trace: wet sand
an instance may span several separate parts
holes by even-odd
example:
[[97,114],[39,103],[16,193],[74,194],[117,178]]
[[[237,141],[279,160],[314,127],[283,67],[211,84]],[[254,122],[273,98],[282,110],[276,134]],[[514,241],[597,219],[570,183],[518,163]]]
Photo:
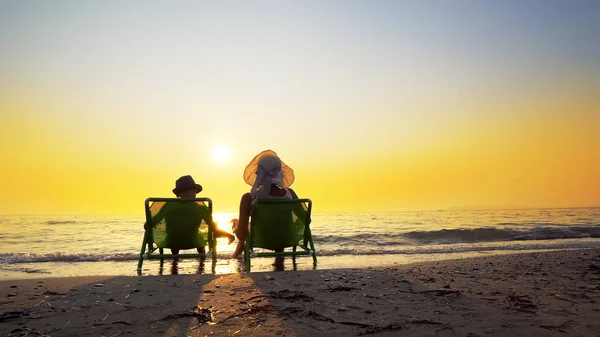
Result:
[[0,335],[21,336],[206,336],[328,336],[332,335],[421,336],[600,336],[600,249],[516,254],[422,263],[383,268],[343,269],[301,271],[267,272],[221,275],[109,276],[50,278],[0,281]]

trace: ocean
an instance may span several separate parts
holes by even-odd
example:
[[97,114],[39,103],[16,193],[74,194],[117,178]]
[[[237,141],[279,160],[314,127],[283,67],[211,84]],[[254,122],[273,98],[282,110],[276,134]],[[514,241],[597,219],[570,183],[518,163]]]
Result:
[[[311,226],[318,256],[316,269],[381,267],[418,262],[512,253],[569,249],[600,248],[600,208],[565,208],[560,209],[486,210],[469,211],[461,210],[361,213],[314,213]],[[0,279],[6,279],[98,275],[138,275],[136,268],[143,235],[143,214],[117,215],[0,215]],[[243,268],[242,260],[231,258],[236,244],[228,245],[225,239],[219,239],[216,263],[214,269],[210,260],[187,259],[143,262],[142,275],[193,274],[205,273],[221,274],[242,272]],[[314,268],[310,257],[299,257],[295,259],[286,258],[283,266],[273,265],[273,258],[253,258],[253,271],[305,270]],[[215,213],[214,218],[220,221],[222,229],[231,230],[227,222],[234,214]]]

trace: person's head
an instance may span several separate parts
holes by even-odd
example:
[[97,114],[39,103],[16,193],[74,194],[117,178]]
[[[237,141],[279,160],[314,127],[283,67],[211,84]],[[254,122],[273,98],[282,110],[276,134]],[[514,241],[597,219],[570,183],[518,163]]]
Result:
[[196,183],[190,175],[185,175],[187,176],[183,176],[176,180],[175,187],[172,191],[179,198],[195,198],[197,193],[202,192],[202,186]]
[[266,150],[255,156],[245,169],[244,174],[244,178],[247,183],[252,186],[251,191],[252,197],[263,196],[271,191],[271,185],[275,185],[281,188],[287,188],[294,182],[294,171],[282,161],[274,151],[270,150]]
[[246,167],[244,171],[244,181],[251,186],[255,185],[257,179],[261,181],[261,176],[267,174],[274,179],[272,179],[274,183],[286,188],[292,185],[295,178],[293,170],[283,162],[275,152],[271,150],[265,150],[254,157]]
[[284,183],[283,182],[284,175],[282,171],[282,163],[279,157],[272,155],[268,154],[263,156],[259,159],[258,166],[256,171],[257,179],[258,180],[260,176],[265,174],[270,176],[270,183],[278,186],[283,187]]

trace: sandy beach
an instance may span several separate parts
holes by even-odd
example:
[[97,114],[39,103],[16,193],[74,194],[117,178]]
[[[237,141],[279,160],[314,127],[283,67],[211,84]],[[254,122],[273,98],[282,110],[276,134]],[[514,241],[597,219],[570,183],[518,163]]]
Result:
[[0,335],[7,336],[203,336],[207,335],[226,336],[322,336],[337,335],[470,336],[600,336],[600,249],[515,254],[405,265],[388,268],[345,269],[216,275],[126,276],[52,278],[0,281]]

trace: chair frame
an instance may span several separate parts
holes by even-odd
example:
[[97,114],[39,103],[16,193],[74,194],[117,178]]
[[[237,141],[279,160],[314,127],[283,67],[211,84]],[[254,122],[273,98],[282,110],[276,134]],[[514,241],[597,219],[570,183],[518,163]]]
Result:
[[[268,199],[258,200],[256,205],[252,205],[251,213],[250,230],[246,239],[244,257],[245,268],[247,272],[251,272],[251,257],[268,257],[293,256],[291,257],[310,255],[313,259],[313,267],[316,267],[317,263],[317,257],[310,227],[312,207],[312,200],[305,198],[303,199]],[[275,252],[271,251],[267,252],[254,252],[253,238],[255,229],[258,224],[257,220],[260,204],[293,204],[295,203],[302,203],[307,204],[306,218],[303,236],[303,245],[297,245],[285,247],[286,248],[292,247],[292,251]],[[301,250],[297,251],[298,246]]]
[[211,256],[213,272],[216,266],[217,248],[216,236],[213,232],[213,225],[208,223],[208,251],[204,254],[197,253],[193,254],[164,254],[162,248],[154,247],[152,216],[150,208],[152,202],[204,202],[208,204],[209,211],[212,216],[213,205],[211,199],[206,197],[200,198],[163,198],[151,197],[146,199],[144,203],[145,209],[145,216],[147,225],[145,231],[139,257],[137,269],[138,274],[141,275],[142,266],[144,260],[161,260],[173,258],[204,258]]

